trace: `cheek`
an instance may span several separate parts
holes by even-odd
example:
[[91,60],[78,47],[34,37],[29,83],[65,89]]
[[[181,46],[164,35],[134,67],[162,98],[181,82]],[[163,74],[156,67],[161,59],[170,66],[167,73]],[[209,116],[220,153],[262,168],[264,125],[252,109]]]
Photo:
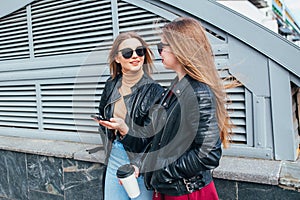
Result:
[[164,56],[164,64],[171,66],[175,65],[176,63],[177,65],[177,60],[173,55],[167,54],[169,55]]
[[119,56],[116,60],[116,62],[120,63],[122,66],[127,64],[127,60],[122,57]]

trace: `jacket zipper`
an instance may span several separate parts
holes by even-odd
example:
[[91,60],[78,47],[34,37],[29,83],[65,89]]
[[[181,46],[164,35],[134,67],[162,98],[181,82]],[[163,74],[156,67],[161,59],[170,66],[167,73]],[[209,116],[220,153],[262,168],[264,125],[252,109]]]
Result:
[[[106,112],[105,111],[106,109],[109,105],[114,103],[118,101],[121,97],[120,97],[115,100],[105,105],[104,110],[103,108],[104,112],[104,118],[107,119]],[[106,127],[106,129],[107,134],[108,132]],[[113,115],[113,110],[112,113]],[[113,108],[112,107],[112,109],[113,109]],[[113,117],[113,116],[112,115],[112,117]],[[108,118],[108,120],[109,120],[109,119]]]
[[[138,106],[139,105],[135,105],[134,107],[133,105],[133,110],[131,110],[131,113],[128,113],[129,117],[132,112],[133,114],[134,115],[136,110]],[[134,103],[134,104],[138,103],[139,99],[140,99],[140,95],[137,95],[137,98],[135,102]],[[133,121],[133,124],[134,122],[133,119],[134,121],[134,116],[133,116],[131,120]],[[126,107],[126,104],[124,100],[125,105]],[[131,96],[133,93],[132,91]]]
[[[167,119],[166,118],[166,122],[169,121],[169,120],[171,116],[171,114],[174,110],[176,106],[175,104],[171,111]],[[161,137],[159,142],[159,146],[160,146],[162,141],[165,134],[165,130],[164,128],[163,133]],[[178,104],[178,103],[179,102],[175,103]]]

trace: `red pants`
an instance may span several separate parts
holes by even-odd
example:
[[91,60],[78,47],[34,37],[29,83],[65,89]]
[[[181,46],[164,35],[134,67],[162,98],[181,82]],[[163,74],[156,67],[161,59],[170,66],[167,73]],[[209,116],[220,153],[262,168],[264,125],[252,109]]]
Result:
[[218,196],[213,180],[211,183],[199,190],[193,192],[189,194],[178,196],[171,196],[159,193],[155,193],[154,191],[153,200],[219,200]]

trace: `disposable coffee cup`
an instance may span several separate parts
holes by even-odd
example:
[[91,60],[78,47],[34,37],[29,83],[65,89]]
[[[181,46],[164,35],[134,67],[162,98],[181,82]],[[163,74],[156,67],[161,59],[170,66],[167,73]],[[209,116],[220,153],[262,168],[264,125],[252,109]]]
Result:
[[129,197],[131,198],[135,198],[139,196],[140,192],[140,191],[137,180],[135,176],[135,170],[133,166],[129,164],[125,164],[127,165],[121,165],[123,166],[119,167],[116,174],[117,176],[120,180]]

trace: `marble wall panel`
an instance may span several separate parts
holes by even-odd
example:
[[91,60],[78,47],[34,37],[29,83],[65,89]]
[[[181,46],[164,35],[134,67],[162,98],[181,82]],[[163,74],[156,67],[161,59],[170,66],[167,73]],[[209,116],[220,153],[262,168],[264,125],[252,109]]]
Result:
[[11,199],[28,199],[28,194],[27,190],[28,186],[26,170],[26,155],[22,153],[13,152],[9,151],[0,151],[0,196],[5,197]]
[[102,187],[104,166],[100,164],[92,163],[85,162],[66,159],[63,165],[64,178],[65,188],[65,195],[66,199],[79,200],[83,199],[94,200],[99,200],[103,199],[103,191]]
[[40,191],[56,195],[64,195],[63,173],[62,172],[62,159],[53,157],[49,157],[36,155],[32,155],[28,154],[27,157],[28,180],[29,190],[31,190]]

